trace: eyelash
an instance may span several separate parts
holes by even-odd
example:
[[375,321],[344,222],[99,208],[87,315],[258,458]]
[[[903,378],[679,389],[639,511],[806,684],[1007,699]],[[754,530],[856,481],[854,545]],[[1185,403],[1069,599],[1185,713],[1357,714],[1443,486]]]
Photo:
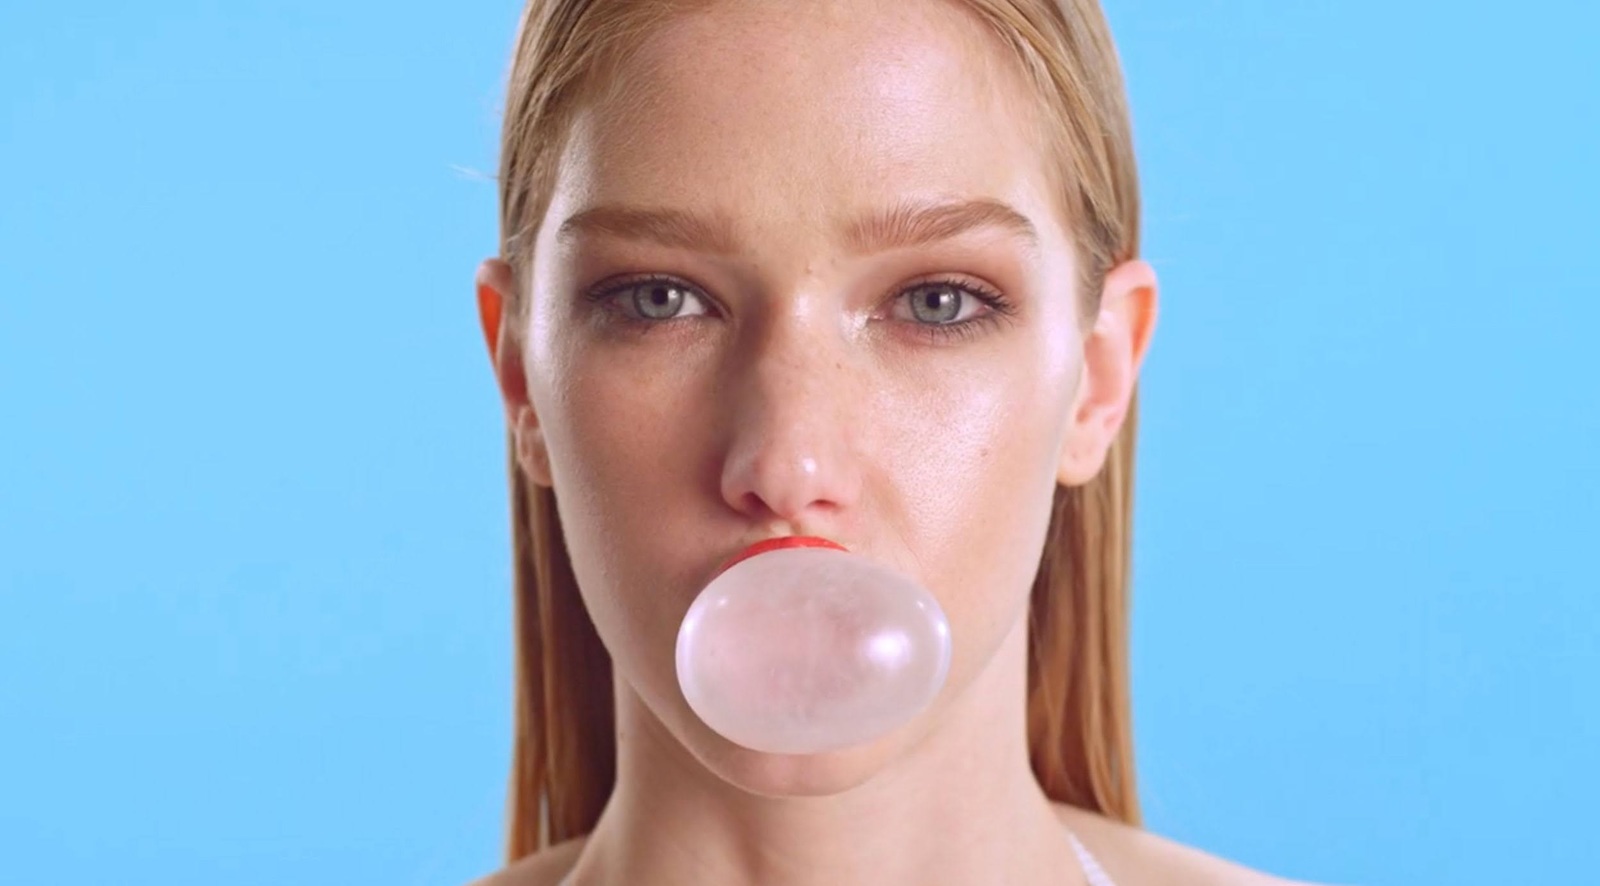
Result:
[[[924,289],[944,286],[976,299],[989,309],[978,315],[962,321],[949,323],[922,323],[912,319],[911,324],[921,328],[930,343],[939,344],[968,340],[982,332],[983,327],[995,324],[1015,314],[1015,305],[997,290],[976,284],[966,279],[950,276],[938,276],[921,280],[906,287],[898,293],[897,299]],[[642,275],[617,281],[608,281],[586,290],[583,294],[588,301],[596,303],[620,324],[641,334],[647,334],[659,327],[669,325],[682,318],[654,319],[630,316],[625,310],[605,303],[638,287],[653,284],[667,284],[693,293],[710,307],[710,299],[697,287],[675,277],[660,275]]]

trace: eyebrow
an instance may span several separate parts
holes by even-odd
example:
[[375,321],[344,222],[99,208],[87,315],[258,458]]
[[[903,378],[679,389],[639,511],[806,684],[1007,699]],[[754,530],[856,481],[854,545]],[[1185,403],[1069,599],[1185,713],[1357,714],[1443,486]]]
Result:
[[602,234],[624,239],[650,241],[666,246],[728,254],[740,251],[731,221],[721,216],[707,217],[680,210],[638,208],[602,205],[581,211],[566,219],[557,230],[557,240],[567,240],[582,234]]
[[992,198],[930,202],[902,201],[884,210],[870,214],[854,222],[847,228],[845,241],[848,247],[858,253],[922,245],[953,238],[971,231],[988,227],[998,228],[1024,241],[1031,248],[1037,250],[1040,239],[1034,225],[1020,212],[1008,204]]
[[[844,230],[844,245],[856,254],[930,244],[983,228],[999,228],[1037,251],[1040,240],[1035,226],[1022,213],[1002,201],[990,198],[935,201],[901,201],[852,221]],[[701,215],[681,210],[602,205],[580,211],[564,221],[557,231],[558,240],[567,240],[582,234],[600,234],[719,254],[733,254],[742,250],[733,222],[724,215]]]

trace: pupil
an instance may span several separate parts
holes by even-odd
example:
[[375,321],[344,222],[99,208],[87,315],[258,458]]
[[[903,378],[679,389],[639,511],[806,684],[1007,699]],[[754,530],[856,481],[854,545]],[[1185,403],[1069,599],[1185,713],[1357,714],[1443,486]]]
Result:
[[669,283],[657,283],[647,284],[634,296],[636,309],[651,319],[662,320],[669,319],[677,305],[677,287]]
[[952,299],[953,294],[949,288],[941,286],[924,290],[923,304],[932,319],[947,319],[942,316],[948,312],[940,309],[950,307],[949,303]]

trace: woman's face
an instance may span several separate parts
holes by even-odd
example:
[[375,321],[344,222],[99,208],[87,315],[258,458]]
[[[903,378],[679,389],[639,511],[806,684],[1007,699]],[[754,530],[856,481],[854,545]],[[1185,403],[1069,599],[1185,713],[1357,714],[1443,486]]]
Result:
[[620,679],[700,760],[732,767],[741,752],[711,733],[690,713],[674,678],[674,642],[681,618],[722,561],[755,540],[777,535],[820,535],[918,578],[941,602],[951,623],[954,656],[942,699],[907,734],[927,730],[982,671],[1025,613],[1057,482],[1070,481],[1069,443],[1085,421],[1078,382],[1085,351],[1078,324],[1073,249],[1051,186],[1032,93],[981,24],[953,4],[917,3],[721,4],[655,28],[620,65],[621,88],[579,114],[567,144],[526,282],[532,303],[523,354],[529,405],[515,420],[525,465],[538,482],[554,486],[576,577]]

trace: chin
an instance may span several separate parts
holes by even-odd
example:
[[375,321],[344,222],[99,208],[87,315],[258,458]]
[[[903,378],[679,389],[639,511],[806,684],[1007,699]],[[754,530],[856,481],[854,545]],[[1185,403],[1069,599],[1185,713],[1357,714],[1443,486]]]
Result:
[[826,753],[807,755],[772,754],[747,749],[718,738],[715,747],[691,749],[704,766],[727,783],[748,793],[771,798],[824,797],[846,792],[871,780],[885,770],[901,750],[890,737],[864,746]]
[[745,748],[722,737],[691,716],[687,728],[678,735],[685,747],[707,770],[728,784],[750,794],[772,798],[826,797],[849,791],[881,775],[909,752],[927,726],[922,718],[875,741],[837,751],[815,754],[787,754],[763,752]]

